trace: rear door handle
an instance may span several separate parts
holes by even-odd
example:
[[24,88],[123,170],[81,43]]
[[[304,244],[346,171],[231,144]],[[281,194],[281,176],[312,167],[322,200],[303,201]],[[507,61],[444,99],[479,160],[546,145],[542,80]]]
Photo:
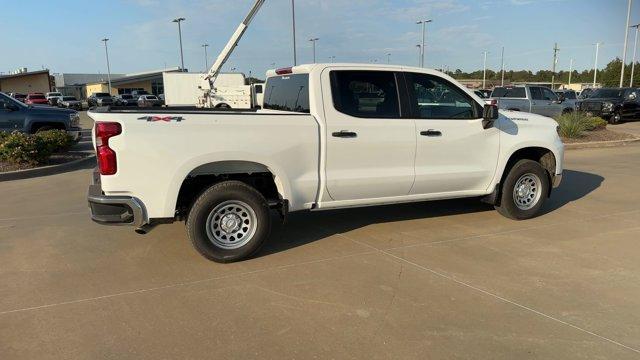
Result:
[[420,135],[424,136],[435,137],[443,136],[442,135],[441,131],[430,129],[426,131],[422,131],[421,130]]
[[338,132],[333,132],[332,135],[333,137],[348,138],[353,138],[357,137],[357,133],[355,132],[350,131],[346,130],[342,130]]

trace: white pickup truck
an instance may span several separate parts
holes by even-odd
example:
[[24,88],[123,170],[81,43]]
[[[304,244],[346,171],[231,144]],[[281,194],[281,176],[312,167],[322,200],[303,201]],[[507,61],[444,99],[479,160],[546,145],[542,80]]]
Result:
[[268,71],[262,110],[246,111],[94,108],[88,115],[95,120],[94,135],[98,165],[88,197],[93,220],[103,224],[126,224],[135,226],[137,232],[144,233],[157,224],[185,219],[187,233],[196,250],[206,258],[220,262],[236,261],[254,254],[269,236],[271,221],[270,210],[277,210],[284,217],[290,211],[319,210],[455,198],[478,197],[494,205],[501,214],[514,219],[528,219],[539,213],[546,199],[561,180],[564,149],[554,119],[533,114],[498,110],[445,74],[421,68],[355,64],[315,64]]

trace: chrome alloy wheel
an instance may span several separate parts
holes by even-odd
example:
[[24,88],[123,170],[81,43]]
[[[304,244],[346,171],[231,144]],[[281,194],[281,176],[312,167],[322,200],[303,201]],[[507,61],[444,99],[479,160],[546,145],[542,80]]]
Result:
[[207,218],[206,227],[207,236],[212,243],[218,247],[230,250],[237,249],[243,246],[249,242],[255,233],[257,228],[257,216],[251,207],[242,201],[234,200],[228,200],[217,205],[210,213]]
[[513,199],[517,207],[522,210],[528,210],[534,207],[540,199],[542,194],[542,183],[539,177],[532,173],[526,173],[519,178],[514,185],[513,194]]

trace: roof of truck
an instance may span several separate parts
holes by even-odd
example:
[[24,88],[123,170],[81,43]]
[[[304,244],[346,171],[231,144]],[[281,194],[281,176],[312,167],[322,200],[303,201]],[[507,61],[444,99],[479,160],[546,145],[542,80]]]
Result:
[[423,68],[407,66],[386,64],[358,63],[318,63],[316,64],[303,64],[291,67],[286,67],[268,70],[266,74],[267,77],[271,77],[279,75],[292,74],[302,74],[309,73],[317,69],[329,67],[355,67],[363,69],[395,70],[398,71],[417,71],[436,74],[445,74],[434,69],[428,68]]

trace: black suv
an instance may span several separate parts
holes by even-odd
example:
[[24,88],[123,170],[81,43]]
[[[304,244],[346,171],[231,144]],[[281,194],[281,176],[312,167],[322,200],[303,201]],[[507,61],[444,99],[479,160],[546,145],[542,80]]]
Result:
[[623,120],[634,120],[640,118],[640,89],[634,88],[602,88],[594,91],[589,98],[580,102],[579,109],[590,116],[598,116],[606,120],[611,124],[616,124]]
[[92,95],[87,98],[88,105],[89,107],[98,106],[104,106],[113,105],[114,101],[111,95],[107,93],[93,93]]

